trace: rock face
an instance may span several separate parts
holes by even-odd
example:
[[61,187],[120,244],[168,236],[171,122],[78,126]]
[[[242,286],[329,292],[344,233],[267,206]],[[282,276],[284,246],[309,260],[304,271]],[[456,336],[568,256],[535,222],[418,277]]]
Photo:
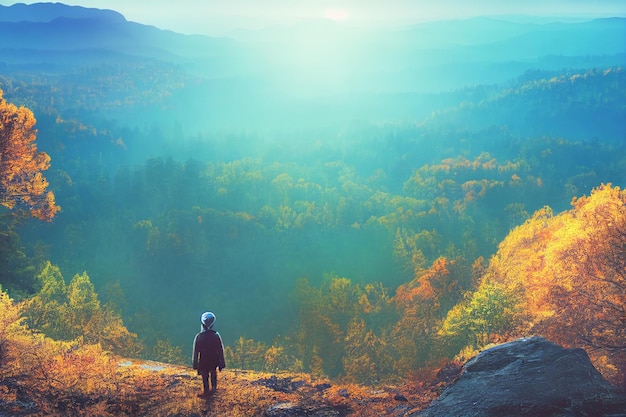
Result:
[[626,417],[626,397],[606,381],[591,363],[585,351],[581,349],[566,349],[539,337],[533,337],[518,340],[497,346],[484,351],[466,363],[457,381],[449,387],[424,411],[410,415],[414,417],[512,417],[516,416],[543,417]]

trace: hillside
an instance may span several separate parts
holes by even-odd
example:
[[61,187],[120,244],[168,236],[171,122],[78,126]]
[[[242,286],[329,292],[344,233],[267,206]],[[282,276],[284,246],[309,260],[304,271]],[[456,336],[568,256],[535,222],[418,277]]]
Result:
[[15,303],[3,291],[0,295],[0,366],[0,415],[23,416],[190,416],[233,416],[324,415],[398,416],[424,408],[458,372],[459,366],[450,365],[426,383],[424,380],[376,387],[334,382],[322,377],[316,378],[306,374],[282,373],[263,373],[244,370],[226,369],[219,374],[218,391],[207,399],[198,398],[202,384],[200,377],[188,367],[149,361],[124,358],[102,349],[100,345],[84,344],[80,338],[71,342],[55,341],[29,329],[22,323],[20,305]]
[[3,391],[0,395],[0,413],[5,412],[13,416],[62,416],[67,417],[80,415],[101,416],[113,415],[118,416],[226,416],[233,417],[306,415],[325,416],[401,416],[424,409],[447,384],[443,381],[427,388],[409,385],[373,387],[336,383],[302,374],[270,374],[251,371],[225,370],[220,375],[219,390],[208,399],[197,398],[197,394],[202,384],[200,378],[188,368],[153,362],[147,362],[119,359],[116,376],[108,376],[108,382],[115,385],[115,389],[93,390],[88,393],[46,390],[40,385],[27,380],[0,381]]
[[[0,377],[0,415],[23,416],[108,416],[203,417],[224,416],[230,417],[349,416],[378,417],[461,416],[471,410],[473,415],[560,416],[563,412],[582,417],[592,414],[601,417],[621,416],[626,402],[626,396],[602,378],[582,349],[566,349],[539,337],[532,337],[492,346],[464,364],[450,363],[433,372],[423,372],[398,385],[362,386],[313,377],[307,374],[279,373],[262,373],[244,370],[224,370],[219,375],[219,388],[206,398],[198,397],[199,377],[187,367],[151,361],[132,360],[97,351],[97,346],[69,350],[54,358],[55,366],[45,366],[45,379],[36,378],[41,372]],[[2,346],[11,354],[13,340],[2,338]],[[4,368],[15,367],[14,362],[3,360]],[[38,355],[42,358],[46,355],[40,351]]]
[[621,121],[626,120],[626,74],[621,66],[616,68],[598,68],[585,71],[538,71],[528,72],[502,89],[493,88],[483,97],[476,97],[477,101],[472,101],[471,94],[472,90],[468,90],[468,98],[459,105],[434,114],[423,122],[429,128],[449,129],[482,130],[494,125],[505,126],[516,134],[529,137],[545,135],[581,141],[597,138],[609,142],[620,143],[626,135],[626,125]]

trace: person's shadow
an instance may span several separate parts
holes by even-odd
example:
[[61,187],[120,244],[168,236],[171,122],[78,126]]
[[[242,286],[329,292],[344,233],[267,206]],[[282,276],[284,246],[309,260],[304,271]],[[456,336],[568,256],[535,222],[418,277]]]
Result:
[[214,401],[217,393],[215,391],[211,390],[209,394],[205,396],[199,397],[197,398],[201,403],[201,416],[209,417],[210,416],[214,416],[218,415],[214,413]]

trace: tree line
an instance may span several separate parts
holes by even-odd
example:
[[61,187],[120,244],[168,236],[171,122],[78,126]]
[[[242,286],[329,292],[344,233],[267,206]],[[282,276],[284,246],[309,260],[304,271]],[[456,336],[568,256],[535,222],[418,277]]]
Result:
[[[621,178],[623,160],[617,144],[571,141],[558,137],[520,137],[505,127],[472,131],[396,125],[351,130],[338,141],[303,138],[308,142],[281,141],[246,149],[254,141],[241,138],[240,146],[207,139],[180,142],[180,148],[191,148],[196,158],[150,157],[135,165],[126,160],[112,165],[116,155],[145,148],[150,139],[165,136],[157,130],[127,132],[123,142],[101,133],[58,118],[41,123],[60,164],[42,175],[50,163],[43,154],[25,170],[38,185],[28,186],[16,206],[3,191],[3,286],[20,299],[27,322],[57,338],[99,344],[117,352],[180,361],[191,329],[180,325],[181,318],[193,316],[193,307],[210,305],[222,315],[230,359],[240,367],[299,370],[369,382],[403,374],[464,352],[465,356],[491,342],[529,333],[540,333],[567,344],[588,346],[607,375],[619,379],[623,344],[615,316],[606,313],[619,310],[623,260],[618,228],[605,226],[622,223],[623,191],[601,183]],[[12,149],[21,138],[5,129],[2,136],[3,149]],[[34,120],[31,112],[23,126],[32,143]],[[38,196],[46,210],[40,211],[23,196]],[[603,199],[602,210],[587,212],[584,224],[577,219]],[[43,224],[24,220],[29,215],[55,221]],[[4,112],[11,117],[19,110],[5,103]],[[87,270],[67,283],[61,276]],[[563,335],[564,323],[577,324],[570,333]],[[564,267],[576,261],[576,277]],[[80,141],[99,144],[89,149],[80,147]],[[152,145],[155,150],[169,139],[161,138]],[[14,171],[3,168],[3,181]],[[571,210],[565,205],[578,195]]]

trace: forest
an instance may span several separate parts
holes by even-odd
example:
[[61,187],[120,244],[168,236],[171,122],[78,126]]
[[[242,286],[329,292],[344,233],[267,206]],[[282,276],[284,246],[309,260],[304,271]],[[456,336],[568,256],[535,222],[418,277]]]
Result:
[[[369,384],[398,379],[452,360],[465,360],[490,344],[536,333],[566,346],[583,347],[606,378],[624,387],[626,371],[626,190],[626,73],[618,64],[526,71],[510,80],[415,96],[422,103],[411,118],[388,120],[313,121],[300,128],[289,126],[199,130],[172,116],[158,124],[153,114],[130,123],[119,114],[176,113],[192,105],[193,77],[176,65],[149,60],[74,69],[71,74],[6,66],[0,77],[0,246],[1,308],[22,318],[16,321],[54,340],[123,355],[186,365],[201,312],[212,310],[225,343],[228,367],[269,371],[287,370]],[[21,325],[0,328],[0,347],[12,332],[23,332]],[[190,107],[188,117],[203,118]]]

